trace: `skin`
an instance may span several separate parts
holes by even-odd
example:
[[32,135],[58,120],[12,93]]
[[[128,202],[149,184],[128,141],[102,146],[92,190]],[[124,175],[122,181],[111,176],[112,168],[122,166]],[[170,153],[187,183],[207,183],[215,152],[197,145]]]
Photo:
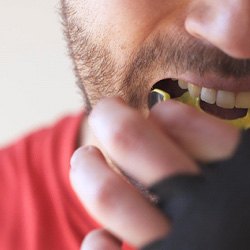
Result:
[[[171,101],[157,105],[151,111],[147,110],[147,97],[153,84],[160,79],[171,77],[178,78],[192,75],[192,79],[199,79],[198,85],[233,91],[250,91],[250,60],[250,4],[248,0],[229,0],[219,1],[211,0],[169,1],[129,0],[63,0],[62,8],[66,33],[72,58],[74,62],[79,85],[82,90],[86,109],[91,110],[88,124],[83,124],[82,146],[72,157],[72,170],[70,174],[72,185],[84,206],[106,229],[91,233],[81,247],[85,250],[105,249],[106,244],[110,244],[110,249],[120,249],[119,241],[125,241],[136,247],[141,247],[150,242],[167,235],[171,227],[170,221],[147,200],[136,188],[132,186],[119,174],[110,167],[110,161],[147,187],[164,178],[180,173],[199,174],[199,167],[197,161],[209,161],[225,159],[232,155],[239,142],[239,131],[216,118],[181,104]],[[110,97],[99,101],[104,97]]]
[[[101,144],[101,148],[108,152],[109,156],[117,162],[122,169],[148,187],[164,178],[180,173],[199,174],[199,169],[195,159],[202,161],[209,161],[229,157],[234,151],[239,139],[238,130],[213,117],[185,105],[171,101],[155,106],[147,120],[139,112],[129,107],[119,99],[109,98],[99,102],[89,117],[90,126]],[[70,174],[71,183],[82,203],[92,216],[103,225],[106,230],[110,232],[117,238],[137,247],[141,247],[166,235],[171,229],[171,225],[168,219],[161,214],[137,189],[126,182],[122,177],[112,170],[99,149],[93,146],[80,148],[73,156],[71,164],[73,168]],[[101,247],[93,248],[83,244],[82,250],[97,249],[106,249]],[[114,113],[109,111],[115,104],[116,108]],[[183,119],[180,123],[179,115],[183,115]]]
[[71,54],[79,81],[79,86],[83,90],[86,107],[90,110],[101,98],[109,96],[120,96],[131,106],[136,108],[147,115],[147,97],[153,84],[164,78],[172,78],[191,79],[195,84],[220,89],[235,91],[250,90],[249,81],[250,61],[246,58],[250,58],[250,45],[249,17],[250,5],[247,0],[238,2],[230,0],[220,2],[208,0],[192,1],[152,1],[142,0],[138,1],[128,0],[124,1],[114,0],[107,1],[103,0],[96,1],[90,0],[63,0],[62,11]]

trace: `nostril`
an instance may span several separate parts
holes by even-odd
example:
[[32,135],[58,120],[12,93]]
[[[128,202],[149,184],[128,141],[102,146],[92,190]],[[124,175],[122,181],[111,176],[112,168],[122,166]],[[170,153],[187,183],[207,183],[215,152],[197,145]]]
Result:
[[214,13],[215,9],[206,4],[198,4],[200,5],[191,6],[189,12],[185,21],[185,28],[188,32],[189,33],[194,36],[201,39],[204,39],[204,30],[212,21],[213,23],[215,18]]
[[226,26],[222,27],[221,22],[216,22],[208,24],[199,23],[191,19],[186,21],[185,25],[186,31],[194,37],[219,49],[231,57],[238,59],[250,59],[250,27],[245,29],[239,25],[239,27],[234,25],[225,27]]
[[185,24],[185,28],[188,33],[194,37],[200,40],[205,42],[209,42],[209,39],[204,36],[202,30],[205,28],[202,28],[202,24],[201,23],[196,21],[195,19],[190,18],[186,20]]
[[241,6],[236,6],[229,0],[227,5],[218,2],[215,6],[214,1],[211,1],[211,4],[207,5],[192,6],[186,18],[185,23],[185,28],[188,33],[194,37],[200,40],[207,42],[211,44],[230,56],[235,58],[244,59],[250,58],[250,27],[249,8],[246,9]]
[[216,7],[212,6],[212,4],[209,5],[205,4],[199,4],[201,5],[193,6],[190,10],[186,18],[185,23],[185,28],[188,33],[194,37],[198,39],[212,44],[216,46],[215,42],[218,38],[220,35],[220,31],[221,31],[226,27],[221,27],[221,24],[225,25],[226,24],[223,19],[224,17],[223,13],[218,13],[218,11]]

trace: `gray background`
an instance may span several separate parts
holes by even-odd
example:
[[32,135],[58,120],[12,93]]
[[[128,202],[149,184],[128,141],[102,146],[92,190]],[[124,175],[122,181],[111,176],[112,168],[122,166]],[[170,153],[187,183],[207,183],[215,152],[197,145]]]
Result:
[[65,114],[76,112],[81,108],[82,103],[80,93],[75,84],[75,78],[73,74],[72,64],[67,54],[66,44],[62,32],[61,21],[58,13],[59,9],[58,0],[0,0],[0,146],[5,145],[25,134],[42,126],[48,125]]

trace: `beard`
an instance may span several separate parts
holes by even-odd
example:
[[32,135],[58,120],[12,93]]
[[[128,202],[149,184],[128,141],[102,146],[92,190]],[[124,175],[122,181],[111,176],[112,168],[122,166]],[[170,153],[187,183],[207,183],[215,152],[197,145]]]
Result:
[[148,95],[153,84],[152,77],[156,71],[170,73],[177,75],[189,71],[198,74],[202,76],[206,74],[213,73],[225,78],[242,78],[250,75],[250,60],[246,59],[242,60],[233,58],[225,54],[220,50],[193,37],[175,27],[166,34],[159,33],[154,35],[154,38],[146,41],[138,50],[128,57],[122,66],[117,64],[116,59],[112,56],[109,39],[102,39],[97,41],[85,25],[80,22],[76,16],[73,8],[66,1],[62,0],[62,13],[64,29],[67,40],[70,56],[73,61],[77,78],[77,82],[83,94],[85,108],[89,111],[101,98],[111,96],[120,96],[129,105],[141,111],[148,109]]
[[[146,41],[139,49],[129,56],[122,66],[117,63],[111,52],[112,49],[108,39],[100,39],[96,40],[94,35],[89,31],[88,27],[77,18],[73,7],[68,4],[66,0],[62,0],[61,17],[62,15],[65,36],[68,44],[69,53],[74,65],[75,74],[77,79],[77,83],[82,93],[84,101],[85,111],[90,112],[92,108],[101,98],[112,96],[119,96],[130,106],[142,112],[148,109],[148,96],[152,88],[155,73],[159,72],[163,72],[175,75],[181,74],[189,71],[203,76],[210,73],[217,74],[221,77],[228,78],[242,78],[250,75],[250,60],[246,59],[242,60],[233,58],[224,53],[211,45],[196,39],[174,26],[167,34],[157,33],[154,37]],[[147,189],[143,185],[128,174],[121,170],[122,174],[147,197],[152,201],[157,202],[157,197],[149,193]]]

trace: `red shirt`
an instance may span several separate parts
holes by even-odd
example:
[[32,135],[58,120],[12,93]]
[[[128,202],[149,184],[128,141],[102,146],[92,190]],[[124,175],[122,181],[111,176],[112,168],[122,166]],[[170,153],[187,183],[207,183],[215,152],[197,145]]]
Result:
[[[79,250],[82,241],[87,233],[98,227],[97,223],[93,220],[85,210],[73,191],[70,184],[69,180],[70,158],[78,146],[79,133],[82,123],[85,118],[83,114],[64,118],[52,127],[46,128],[38,131],[20,140],[11,146],[0,150],[0,245],[0,249],[7,250],[53,250],[57,249],[64,250]],[[133,249],[126,245],[123,249]]]
[[37,250],[35,249],[50,250],[61,249],[70,250],[79,249],[81,243],[84,237],[88,232],[96,227],[96,223],[91,218],[83,208],[73,191],[69,182],[69,177],[70,159],[77,146],[78,132],[80,128],[83,117],[83,115],[78,115],[65,118],[52,127],[41,130],[24,138],[13,145],[4,149],[0,150],[0,197],[1,201],[0,206],[0,249],[9,250]]

